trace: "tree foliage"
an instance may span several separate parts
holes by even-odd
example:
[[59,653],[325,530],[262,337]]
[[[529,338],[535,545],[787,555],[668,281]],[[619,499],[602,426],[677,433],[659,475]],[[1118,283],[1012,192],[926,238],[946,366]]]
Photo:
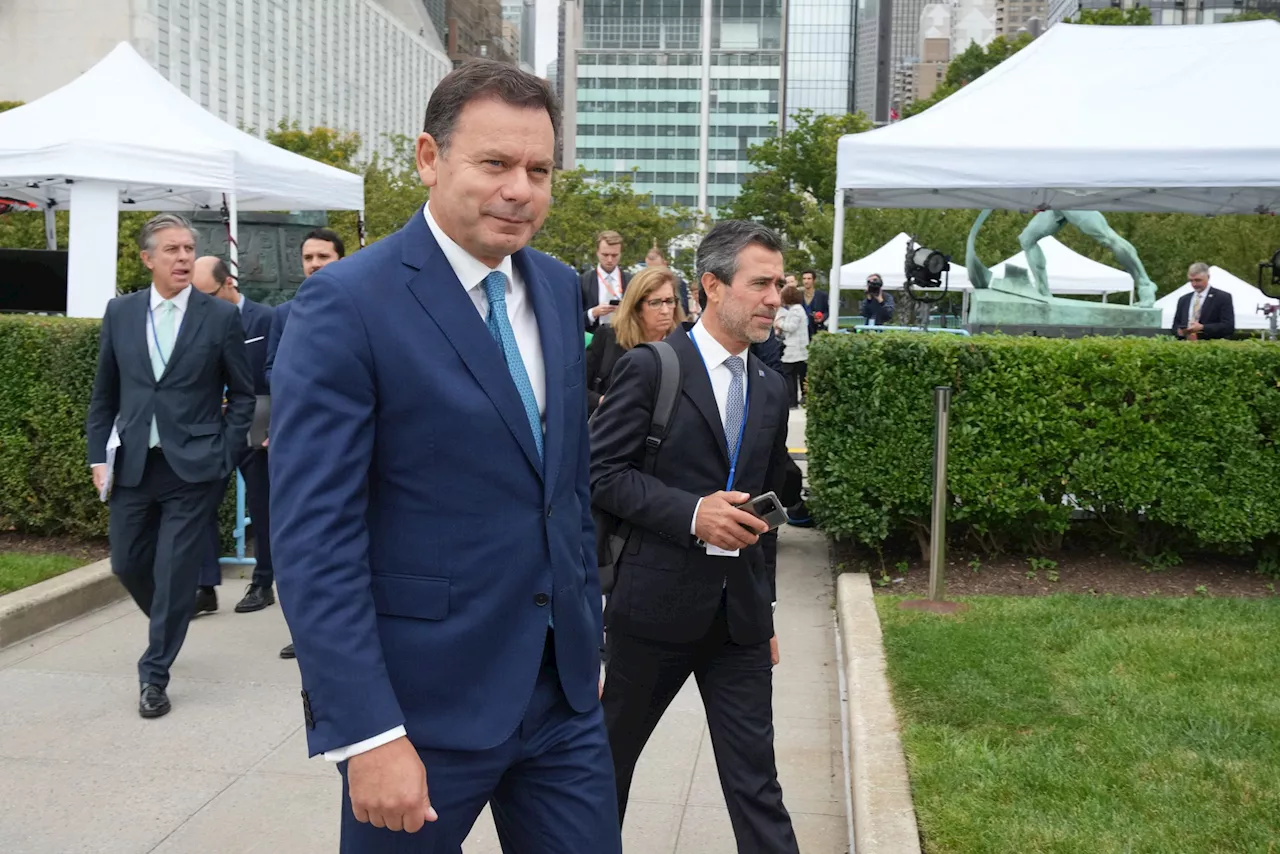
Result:
[[316,127],[305,131],[300,128],[299,123],[281,120],[277,127],[265,134],[266,140],[276,146],[337,168],[353,172],[360,172],[360,167],[356,160],[362,145],[362,139],[358,133],[343,133],[327,127]]
[[0,101],[0,113],[8,111],[24,105],[24,102],[20,101]]
[[[624,236],[621,264],[625,269],[641,261],[655,243],[671,255],[671,245],[676,238],[697,229],[700,223],[696,211],[678,206],[667,209],[656,206],[649,195],[636,192],[629,180],[615,181],[600,181],[582,168],[558,172],[553,176],[552,203],[548,218],[532,243],[533,247],[553,256],[576,269],[582,269],[596,264],[594,236],[601,230],[615,230]],[[667,258],[678,269],[687,269],[687,263],[682,258]]]
[[1227,23],[1243,22],[1265,20],[1280,20],[1280,14],[1273,12],[1265,12],[1251,9],[1224,18],[1222,22]]
[[1142,26],[1151,25],[1153,21],[1150,8],[1143,6],[1136,6],[1128,9],[1123,9],[1112,7],[1100,9],[1082,9],[1073,23],[1089,25],[1118,26]]

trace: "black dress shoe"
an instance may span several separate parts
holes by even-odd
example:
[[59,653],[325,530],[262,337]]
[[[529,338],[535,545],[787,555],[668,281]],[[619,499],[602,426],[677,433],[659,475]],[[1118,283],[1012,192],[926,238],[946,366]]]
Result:
[[143,683],[139,701],[139,714],[144,718],[156,718],[167,714],[171,708],[171,704],[163,687],[153,684]]
[[194,615],[198,616],[205,613],[212,613],[218,611],[218,602],[216,589],[212,587],[200,587],[198,589],[195,601],[195,608]]
[[296,657],[295,651],[293,642],[282,648],[279,654],[280,658],[285,659],[295,659]]
[[244,597],[235,607],[235,613],[246,613],[259,611],[275,603],[275,596],[270,586],[260,586],[251,584],[248,588]]

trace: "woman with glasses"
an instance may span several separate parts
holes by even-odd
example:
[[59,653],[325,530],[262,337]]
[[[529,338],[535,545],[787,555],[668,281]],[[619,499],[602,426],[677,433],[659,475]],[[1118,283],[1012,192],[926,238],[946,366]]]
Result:
[[600,325],[586,350],[586,375],[589,414],[594,413],[608,390],[614,366],[624,352],[642,343],[661,340],[672,332],[684,321],[685,315],[677,300],[677,275],[668,268],[650,267],[638,273],[629,283],[611,325]]

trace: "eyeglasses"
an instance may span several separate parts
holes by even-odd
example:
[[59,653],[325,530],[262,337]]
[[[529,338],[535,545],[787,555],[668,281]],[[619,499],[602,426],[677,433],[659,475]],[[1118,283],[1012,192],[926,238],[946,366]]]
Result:
[[646,300],[644,304],[653,309],[658,310],[665,307],[672,308],[677,304],[677,300],[673,298],[666,298],[662,299],[654,299]]

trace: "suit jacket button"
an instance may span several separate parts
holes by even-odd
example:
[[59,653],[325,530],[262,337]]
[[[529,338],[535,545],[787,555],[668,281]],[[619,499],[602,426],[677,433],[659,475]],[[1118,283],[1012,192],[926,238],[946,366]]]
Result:
[[551,518],[553,514],[553,508],[548,507],[546,514],[546,518]]
[[549,603],[550,599],[548,595],[540,592],[534,596],[534,604],[540,607],[546,606]]

